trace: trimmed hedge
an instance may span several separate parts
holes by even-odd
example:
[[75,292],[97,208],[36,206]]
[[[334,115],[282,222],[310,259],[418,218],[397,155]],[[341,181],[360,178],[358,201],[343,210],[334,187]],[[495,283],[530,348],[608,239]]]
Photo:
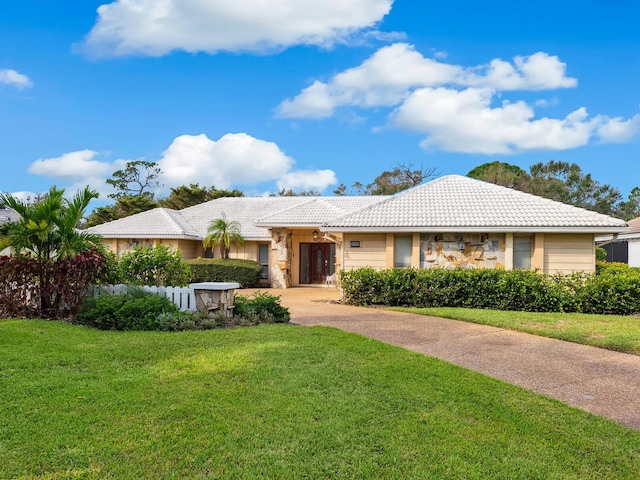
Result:
[[370,267],[356,270],[341,272],[341,284],[345,303],[356,305],[374,305],[432,307],[457,307],[504,310],[546,312],[574,312],[629,315],[640,312],[640,271],[636,269],[621,269],[603,270],[598,274],[547,275],[535,271],[482,269],[474,270],[444,270],[390,269],[376,271]]
[[191,269],[191,283],[208,282],[237,282],[244,288],[252,287],[258,284],[262,267],[260,263],[252,260],[236,259],[207,259],[200,258],[187,261]]

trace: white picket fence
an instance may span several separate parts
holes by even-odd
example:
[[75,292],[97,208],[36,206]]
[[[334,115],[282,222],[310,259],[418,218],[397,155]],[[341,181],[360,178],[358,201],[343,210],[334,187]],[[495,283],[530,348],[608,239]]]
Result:
[[[165,287],[149,286],[142,286],[134,288],[140,288],[147,292],[153,293],[159,295],[164,296],[169,299],[183,311],[196,311],[196,307],[195,294],[192,288],[188,287],[177,287],[169,286]],[[93,298],[102,295],[111,295],[124,294],[130,286],[119,284],[117,285],[111,285],[93,286],[92,294]]]

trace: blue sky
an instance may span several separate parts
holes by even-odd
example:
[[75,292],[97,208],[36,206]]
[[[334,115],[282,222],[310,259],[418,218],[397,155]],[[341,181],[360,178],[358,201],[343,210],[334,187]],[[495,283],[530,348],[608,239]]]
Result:
[[559,160],[576,163],[600,182],[618,187],[625,196],[640,183],[639,141],[640,133],[640,3],[634,0],[585,0],[581,2],[530,2],[461,0],[454,2],[393,0],[141,0],[97,1],[28,0],[2,3],[0,14],[0,192],[45,192],[52,184],[73,191],[88,184],[107,198],[104,180],[127,161],[141,159],[158,162],[164,171],[159,196],[166,195],[170,187],[191,183],[222,188],[238,188],[253,196],[285,189],[318,190],[329,195],[338,184],[367,183],[383,171],[400,164],[436,169],[439,175],[464,174],[481,163],[498,160],[528,168],[532,163]]

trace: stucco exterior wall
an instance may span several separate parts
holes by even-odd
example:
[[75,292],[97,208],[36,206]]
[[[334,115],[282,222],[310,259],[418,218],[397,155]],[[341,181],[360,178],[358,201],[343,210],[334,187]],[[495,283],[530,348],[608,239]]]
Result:
[[186,260],[194,259],[201,255],[202,251],[202,245],[200,241],[183,240],[171,241],[171,244],[165,240],[163,242],[158,244],[166,245],[170,245],[173,249],[177,248],[181,250],[182,258]]
[[544,267],[543,272],[551,274],[559,273],[568,274],[579,271],[590,272],[595,271],[595,240],[593,234],[550,234],[548,233],[544,235]]
[[[384,269],[388,267],[387,262],[387,239],[384,233],[377,234],[367,233],[362,234],[354,233],[345,233],[343,238],[342,253],[342,267],[345,271],[365,267],[371,267],[378,270]],[[350,247],[352,241],[360,242],[360,247]]]
[[628,239],[628,265],[631,267],[640,267],[640,239]]
[[[246,241],[244,245],[236,247],[237,246],[232,245],[229,254],[229,258],[235,258],[258,261],[258,248],[259,242],[251,241]],[[219,258],[219,250],[216,248],[214,255],[215,258]]]

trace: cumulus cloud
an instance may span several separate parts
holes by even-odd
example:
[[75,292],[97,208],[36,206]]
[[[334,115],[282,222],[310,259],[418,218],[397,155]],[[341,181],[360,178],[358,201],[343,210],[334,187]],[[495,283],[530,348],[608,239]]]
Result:
[[472,87],[488,88],[497,91],[522,90],[544,90],[577,86],[577,80],[566,76],[566,65],[555,56],[540,52],[530,56],[516,56],[512,63],[495,58],[487,65],[467,67],[445,63],[436,59],[426,58],[411,45],[404,43],[397,43],[380,49],[360,65],[337,74],[327,82],[316,81],[292,99],[284,100],[277,109],[278,116],[287,118],[327,118],[340,106],[374,107],[398,105],[416,88],[448,86],[457,88]]
[[277,182],[278,189],[292,190],[297,191],[323,191],[327,186],[332,185],[337,183],[336,173],[331,170],[326,169],[324,170],[303,170],[290,172],[282,176]]
[[14,86],[21,89],[34,86],[29,77],[16,71],[12,69],[0,69],[0,83],[9,85]]
[[327,83],[316,81],[294,98],[286,100],[277,108],[277,113],[280,117],[297,118],[326,118],[332,115],[336,108],[342,106],[374,107],[397,105],[407,96],[411,89],[421,86],[433,86],[447,84],[463,73],[460,67],[443,63],[424,57],[410,45],[401,42],[379,49],[375,54],[358,66],[337,74]]
[[625,120],[620,117],[612,118],[602,117],[602,122],[597,131],[600,140],[605,143],[623,143],[631,140],[640,133],[640,114],[637,114],[629,119]]
[[428,132],[428,137],[421,143],[424,148],[435,147],[447,151],[490,154],[509,154],[518,151],[540,149],[562,150],[584,145],[588,140],[598,122],[589,120],[585,109],[576,110],[563,119],[552,119],[548,118],[534,119],[534,110],[524,102],[504,103],[498,107],[491,107],[493,94],[490,90],[471,88],[460,91],[444,88],[421,89],[414,92],[393,114],[392,123],[396,126],[420,132]]
[[[258,139],[244,133],[229,133],[214,141],[203,135],[182,135],[175,138],[157,162],[162,171],[160,183],[166,189],[192,183],[226,189],[241,186],[261,186],[274,181],[279,188],[298,190],[323,190],[338,181],[332,170],[295,170],[295,160],[284,153],[276,143]],[[27,172],[59,180],[69,193],[74,193],[88,185],[103,196],[115,191],[104,182],[117,170],[123,169],[128,161],[120,159],[111,162],[100,160],[98,152],[89,149],[62,154],[58,157],[35,160],[30,166]]]
[[297,45],[319,45],[326,46],[343,41],[358,31],[375,31],[376,24],[390,11],[393,0],[304,0],[269,2],[257,0],[117,0],[97,8],[98,20],[86,38],[82,47],[88,54],[98,56],[141,55],[160,56],[176,50],[191,52],[247,51],[262,52]]
[[28,167],[28,172],[34,174],[60,180],[71,185],[65,188],[70,195],[87,186],[99,192],[103,196],[114,191],[105,184],[105,180],[115,171],[124,167],[126,160],[117,160],[113,162],[97,160],[98,152],[89,149],[66,153],[58,157],[36,160]]
[[[577,79],[567,76],[566,65],[557,57],[541,51],[529,56],[517,56],[510,62],[495,58],[485,65],[468,67],[445,63],[441,54],[434,59],[423,57],[411,44],[397,43],[380,49],[360,65],[336,74],[326,82],[316,80],[295,97],[282,102],[276,109],[277,116],[285,118],[329,118],[339,107],[376,108],[389,108],[389,126],[425,133],[422,147],[457,152],[495,154],[507,154],[538,149],[563,150],[585,145],[596,138],[603,142],[621,142],[630,140],[640,132],[639,115],[629,119],[601,116],[590,117],[585,108],[580,108],[561,118],[536,117],[534,107],[523,101],[499,101],[502,92],[543,91],[577,87]],[[555,97],[552,101],[536,101],[535,106],[541,107],[558,104]]]
[[254,186],[265,182],[276,181],[279,187],[286,184],[286,188],[323,189],[332,184],[337,183],[333,172],[326,170],[302,172],[293,170],[295,160],[284,153],[275,143],[255,138],[245,133],[230,133],[223,136],[217,141],[209,139],[206,135],[183,135],[175,138],[158,163],[163,172],[163,183],[174,186],[198,182],[202,185],[213,185],[218,188],[228,188],[238,185]]

